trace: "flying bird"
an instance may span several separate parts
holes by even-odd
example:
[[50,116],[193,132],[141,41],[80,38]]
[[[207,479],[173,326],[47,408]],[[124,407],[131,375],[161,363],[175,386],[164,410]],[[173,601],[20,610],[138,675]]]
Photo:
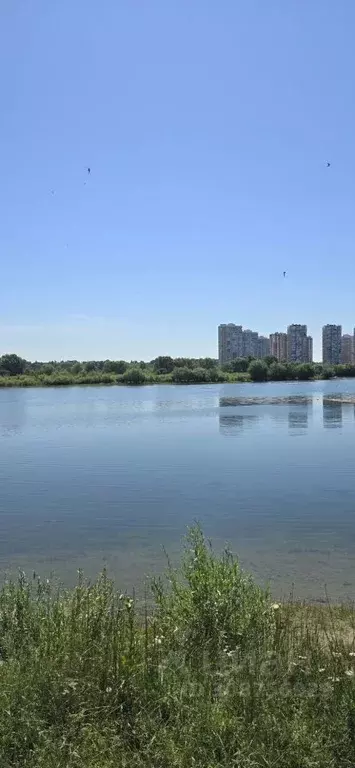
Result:
[[326,167],[330,167],[331,165],[331,163],[327,161],[326,163]]
[[87,169],[88,175],[92,174],[91,173],[91,169],[89,166]]
[[285,279],[286,275],[286,271],[283,271],[283,276]]

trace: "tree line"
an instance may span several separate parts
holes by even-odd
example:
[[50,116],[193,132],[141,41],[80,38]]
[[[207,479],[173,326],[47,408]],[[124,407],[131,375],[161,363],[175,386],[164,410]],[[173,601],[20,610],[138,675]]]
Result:
[[93,384],[97,383],[110,384],[118,383],[136,385],[160,382],[183,384],[247,381],[261,382],[270,381],[287,381],[298,380],[302,381],[318,378],[327,379],[335,377],[355,377],[355,364],[329,366],[318,363],[300,363],[280,362],[270,356],[260,360],[252,358],[238,358],[220,367],[217,360],[209,357],[203,358],[173,358],[169,356],[159,356],[150,362],[115,360],[86,361],[82,362],[75,360],[40,362],[30,362],[14,354],[5,354],[0,359],[0,386],[23,385],[37,385]]

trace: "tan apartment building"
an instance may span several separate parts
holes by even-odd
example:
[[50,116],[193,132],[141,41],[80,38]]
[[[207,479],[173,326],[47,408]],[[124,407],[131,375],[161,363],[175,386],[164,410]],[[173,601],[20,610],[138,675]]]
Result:
[[348,364],[354,362],[354,337],[349,334],[343,334],[341,338],[341,363]]
[[270,355],[274,357],[279,361],[287,361],[287,333],[276,332],[270,335]]

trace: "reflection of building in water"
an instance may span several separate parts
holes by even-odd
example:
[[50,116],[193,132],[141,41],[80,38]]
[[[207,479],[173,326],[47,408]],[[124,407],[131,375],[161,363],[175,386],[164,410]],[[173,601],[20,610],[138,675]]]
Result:
[[308,406],[301,405],[289,410],[288,415],[288,425],[290,430],[296,430],[298,429],[303,430],[308,428],[308,418],[309,410]]
[[219,402],[219,429],[221,434],[225,436],[235,436],[246,428],[251,428],[258,419],[258,415],[247,413],[236,412],[235,408],[238,404],[237,402],[233,404],[233,398],[220,397]]
[[292,397],[289,398],[290,407],[288,413],[288,422],[289,430],[296,430],[298,429],[303,430],[308,428],[308,420],[310,411],[313,405],[313,400],[306,396],[298,396]]
[[250,429],[257,420],[257,415],[229,414],[223,414],[219,413],[219,430],[221,435],[226,436],[235,436],[241,432],[246,428]]
[[323,426],[326,428],[340,428],[342,425],[342,403],[338,402],[332,402],[326,401],[323,397]]

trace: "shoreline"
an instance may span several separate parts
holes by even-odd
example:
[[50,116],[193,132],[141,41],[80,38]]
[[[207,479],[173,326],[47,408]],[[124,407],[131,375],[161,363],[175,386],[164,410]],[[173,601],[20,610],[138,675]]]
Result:
[[[289,384],[312,383],[323,381],[354,380],[355,376],[335,376],[330,379],[326,379],[321,377],[314,377],[307,379],[287,379],[260,381],[254,381],[248,376],[243,376],[230,374],[225,378],[221,378],[217,381],[174,381],[166,376],[162,376],[156,379],[146,380],[140,383],[123,381],[118,378],[111,377],[109,381],[104,376],[95,378],[91,376],[68,379],[59,376],[56,380],[52,380],[48,377],[20,376],[0,377],[0,389],[25,388],[45,388],[99,386],[136,387],[143,388],[149,386],[169,385],[178,386],[207,386],[219,384]],[[333,402],[340,402],[344,403],[355,404],[355,396],[349,395],[347,399],[331,397]]]
[[2,706],[0,712],[1,764],[66,768],[112,768],[117,765],[186,767],[275,766],[351,766],[355,760],[354,723],[355,660],[354,605],[311,606],[292,602],[276,603],[241,567],[228,551],[215,555],[197,525],[188,533],[179,568],[167,570],[166,578],[151,581],[151,601],[139,606],[135,594],[119,593],[105,572],[90,584],[79,571],[76,587],[65,591],[50,581],[42,582],[37,576],[27,581],[24,574],[0,588],[2,635],[0,666]]

